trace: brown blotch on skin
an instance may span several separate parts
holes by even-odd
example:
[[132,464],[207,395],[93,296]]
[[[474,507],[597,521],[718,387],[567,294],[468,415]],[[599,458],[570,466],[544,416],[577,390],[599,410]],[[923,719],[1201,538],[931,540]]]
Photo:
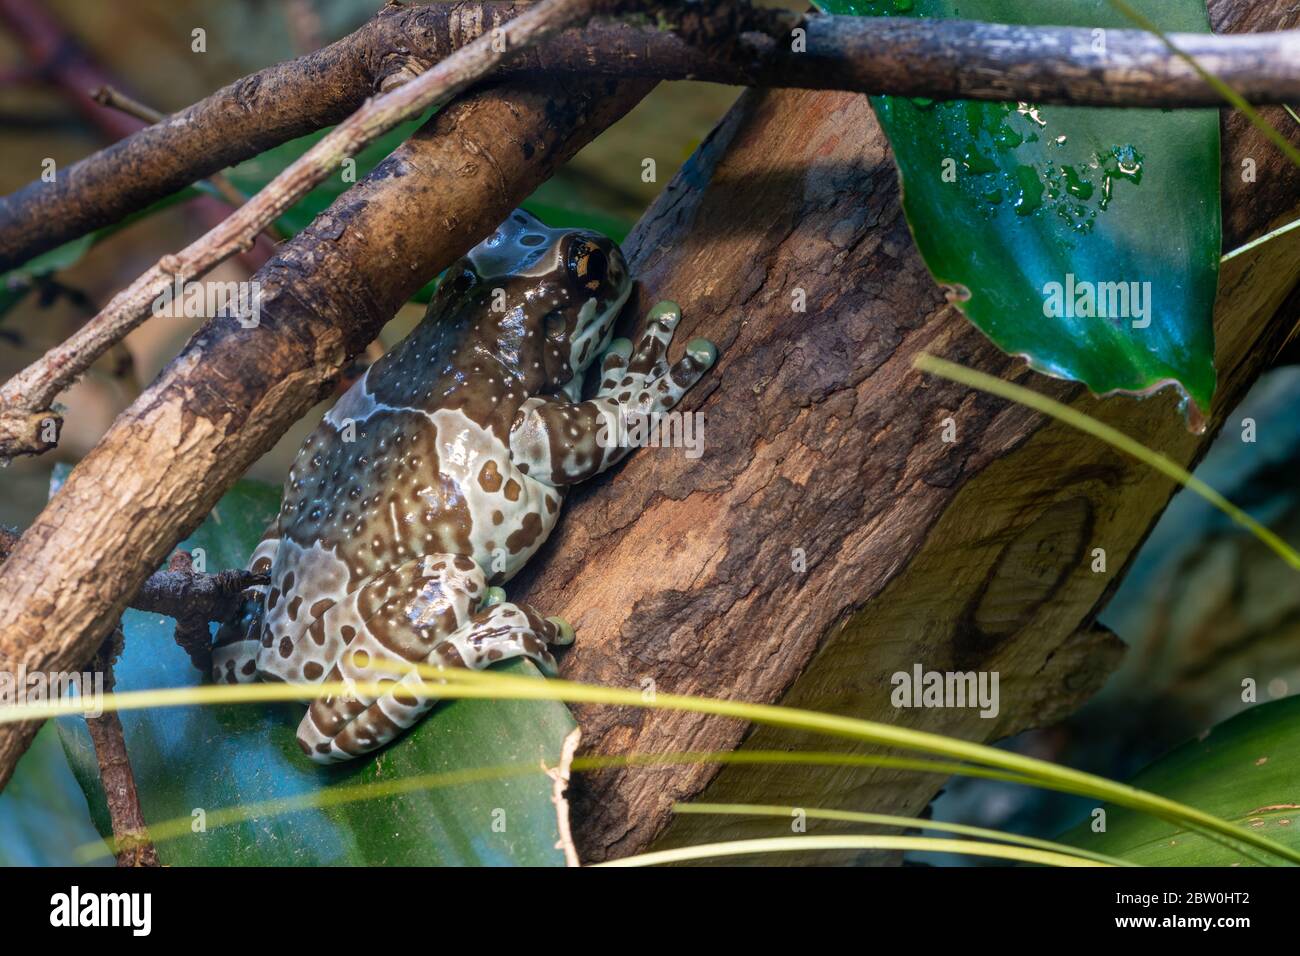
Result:
[[312,605],[310,609],[310,613],[313,618],[321,618],[327,611],[333,607],[336,602],[331,599],[326,598],[319,600]]
[[296,596],[287,604],[287,609],[290,620],[296,621],[298,612],[303,602],[302,596]]
[[310,680],[317,680],[324,674],[324,669],[322,665],[313,661],[304,665],[304,676]]
[[[375,748],[379,744],[392,739],[402,730],[377,707],[371,707],[350,723],[335,741],[335,745],[347,753],[358,756]],[[363,740],[375,741],[373,744],[364,744]]]
[[356,637],[356,629],[349,625],[344,625],[341,629],[341,635],[345,643],[345,644],[350,643]]
[[494,525],[500,525],[504,519],[503,513],[499,510],[494,510],[492,513],[492,521]]
[[444,642],[435,647],[435,652],[447,666],[458,667],[466,667],[465,663],[456,646],[449,642]]
[[293,650],[293,641],[286,635],[280,639],[278,648],[281,656],[286,659],[292,656]]
[[536,512],[529,512],[524,518],[520,527],[507,538],[506,545],[509,552],[513,554],[518,553],[527,549],[537,542],[543,531],[542,520]]
[[280,597],[280,591],[276,588],[272,588],[268,595],[266,606],[268,610],[274,608]]
[[488,460],[483,466],[478,477],[479,484],[487,492],[494,493],[500,489],[502,484],[502,477],[495,460]]
[[282,580],[282,589],[285,595],[292,591],[295,581],[295,577],[294,572],[291,570],[287,572]]
[[507,500],[514,502],[518,500],[520,496],[522,488],[520,484],[511,478],[505,485],[504,494]]

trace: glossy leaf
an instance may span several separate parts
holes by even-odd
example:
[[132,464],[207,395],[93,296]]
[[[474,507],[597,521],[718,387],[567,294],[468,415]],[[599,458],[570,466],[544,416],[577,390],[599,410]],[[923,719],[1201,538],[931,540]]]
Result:
[[[335,865],[339,864],[442,865],[563,865],[550,781],[540,766],[557,767],[562,740],[575,726],[567,708],[557,702],[464,700],[440,704],[420,725],[375,756],[324,769],[305,759],[294,739],[304,705],[191,707],[121,714],[146,820],[152,825],[179,819],[187,822],[182,835],[158,844],[161,861],[174,865]],[[182,549],[202,548],[208,571],[241,566],[279,507],[278,489],[245,480],[228,493]],[[119,690],[197,685],[201,677],[172,638],[172,620],[131,610],[125,615],[126,649],[115,670]],[[192,833],[188,820],[220,819],[220,809],[278,799],[328,795],[330,788],[383,785],[410,778],[503,766],[528,766],[530,773],[275,814]],[[93,752],[83,721],[60,721],[64,744],[102,834],[110,830]],[[505,671],[539,676],[530,663],[512,662]]]
[[[1171,798],[1228,819],[1287,846],[1300,847],[1300,722],[1300,697],[1294,697],[1256,706],[1214,728],[1206,738],[1189,742],[1152,764],[1129,783],[1134,786]],[[1243,863],[1241,854],[1202,835],[1147,815],[1105,804],[1105,832],[1093,832],[1091,819],[1068,831],[1060,841],[1145,865],[1226,866]]]
[[[915,241],[933,276],[970,320],[1007,353],[1022,355],[1039,371],[1084,382],[1094,393],[1144,393],[1173,383],[1204,412],[1215,389],[1212,317],[1220,250],[1218,111],[1093,108],[926,100],[879,96],[871,99],[893,149],[903,182],[904,207]],[[832,13],[953,17],[1005,23],[1130,28],[1134,25],[1103,0],[822,0],[817,5]],[[1134,0],[1137,7],[1165,30],[1195,32],[1209,29],[1203,0]]]
[[[99,840],[88,814],[84,796],[69,768],[55,723],[51,722],[42,727],[30,747],[20,760],[11,779],[0,794],[0,866],[70,866],[79,863],[76,848]],[[99,863],[112,864],[112,857],[105,857]],[[63,718],[59,721],[71,722],[74,718]]]

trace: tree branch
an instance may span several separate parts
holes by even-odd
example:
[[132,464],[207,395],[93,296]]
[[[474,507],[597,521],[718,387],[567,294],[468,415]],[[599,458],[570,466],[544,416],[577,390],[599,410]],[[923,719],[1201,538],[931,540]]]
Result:
[[411,81],[367,103],[274,178],[263,190],[205,235],[177,254],[164,256],[73,335],[0,387],[0,459],[45,451],[56,443],[61,417],[50,407],[56,395],[78,378],[103,353],[148,317],[150,304],[174,283],[182,284],[205,273],[230,256],[250,246],[256,235],[312,188],[338,169],[340,164],[393,127],[447,101],[519,50],[603,6],[605,0],[542,0],[502,26],[496,38],[480,37]]
[[[158,111],[136,100],[110,85],[102,85],[91,93],[91,97],[95,102],[139,119],[151,125],[161,122],[165,117]],[[247,202],[247,197],[221,173],[213,173],[206,180],[216,190],[230,207],[237,208]],[[273,242],[281,242],[286,238],[273,221],[263,230],[263,234]]]
[[[530,83],[479,91],[449,105],[290,242],[256,276],[263,290],[261,323],[245,329],[229,316],[210,320],[145,393],[117,420],[95,449],[76,467],[0,568],[0,668],[58,672],[84,663],[141,584],[181,537],[197,526],[229,486],[329,389],[336,376],[422,284],[483,238],[562,163],[639,101],[650,84],[597,80]],[[0,785],[7,781],[35,726],[0,728]]]
[[[156,850],[150,839],[140,803],[121,721],[117,711],[109,711],[101,715],[85,719],[94,748],[114,838],[114,849],[119,867],[156,867],[160,865]],[[92,663],[93,669],[103,675],[104,693],[112,692],[115,682],[113,666],[122,649],[124,638],[120,623],[97,653]]]
[[[141,123],[148,125],[157,121],[133,116],[129,112],[101,108],[92,91],[110,84],[113,79],[40,0],[0,0],[0,17],[23,46],[39,78],[57,87],[88,122],[111,142],[119,141],[140,131]],[[213,227],[229,214],[228,206],[210,196],[197,196],[190,205],[206,229]],[[271,239],[259,239],[251,250],[240,254],[241,261],[252,273],[273,255],[274,243]],[[47,189],[57,188],[56,184],[40,183]],[[6,201],[0,198],[0,214]],[[75,233],[80,236],[91,230]]]
[[[193,570],[191,554],[180,551],[173,553],[167,570],[154,572],[130,600],[128,606],[134,609],[169,616],[176,620],[175,640],[187,652],[194,666],[204,674],[209,672],[211,636],[208,626],[210,622],[227,620],[237,609],[245,589],[268,582],[268,578],[242,569],[230,569],[211,574]],[[6,560],[21,537],[16,531],[0,526],[0,565]]]
[[[724,48],[703,50],[673,32],[598,19],[549,39],[501,68],[502,75],[591,74],[658,79],[698,79],[730,84],[830,89],[915,96],[1156,107],[1222,105],[1220,96],[1157,38],[1141,31],[1106,30],[1101,48],[1088,28],[1025,27],[955,21],[820,16],[749,10],[737,4],[734,34]],[[64,170],[55,184],[35,182],[0,202],[0,271],[124,216],[191,183],[288,140],[341,121],[375,91],[389,89],[428,69],[465,43],[508,22],[526,7],[485,1],[412,7],[390,4],[358,31],[316,53],[260,71]],[[1251,35],[1173,34],[1173,41],[1251,101],[1280,103],[1300,100],[1300,34],[1293,32]],[[800,24],[807,32],[805,53],[791,50],[790,31]]]

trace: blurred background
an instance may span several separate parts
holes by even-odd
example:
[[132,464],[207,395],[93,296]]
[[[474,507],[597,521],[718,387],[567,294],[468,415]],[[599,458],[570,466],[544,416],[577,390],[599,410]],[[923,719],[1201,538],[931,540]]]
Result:
[[[1164,752],[1244,708],[1236,691],[1244,674],[1259,677],[1261,702],[1300,690],[1300,595],[1278,558],[1198,498],[1180,493],[1155,530],[1102,618],[1130,647],[1125,663],[1097,699],[1069,720],[1004,743],[1009,748],[1122,780]],[[68,165],[143,124],[89,98],[90,81],[113,86],[157,111],[174,112],[247,73],[306,52],[353,30],[375,12],[377,0],[119,0],[0,0],[0,192],[9,193],[40,175],[42,159]],[[535,195],[529,207],[549,222],[584,221],[620,239],[739,94],[735,89],[683,82],[662,87]],[[123,228],[60,251],[55,270],[40,275],[20,270],[0,278],[0,376],[7,378],[68,335],[143,269],[206,232],[228,207],[201,194]],[[60,447],[49,455],[15,462],[0,475],[0,524],[20,528],[30,523],[47,498],[51,468],[78,460],[193,333],[199,320],[164,318],[145,323],[60,400],[68,409]],[[1256,421],[1256,443],[1243,444],[1239,425],[1230,423],[1197,474],[1291,542],[1300,541],[1300,368],[1283,365],[1262,378],[1232,422],[1251,416]],[[57,740],[48,731],[24,761],[14,782],[0,797],[0,864],[67,863],[70,847],[95,838],[82,795],[71,778]],[[986,781],[951,781],[931,809],[936,818],[1051,836],[1082,817],[1092,803]],[[299,140],[230,172],[230,179],[246,193],[255,191],[305,148]],[[316,409],[253,468],[253,476],[279,484],[298,445],[324,409]],[[371,356],[399,339],[418,319],[423,307],[413,302],[384,331]],[[288,231],[308,220],[334,195],[324,186],[281,224]],[[258,262],[247,257],[223,264],[213,279],[245,279]],[[207,54],[190,53],[190,35],[197,26],[207,30]],[[657,160],[657,183],[641,182],[642,158]],[[397,138],[365,155],[360,171],[382,158]],[[969,863],[968,859],[919,857],[914,862]]]

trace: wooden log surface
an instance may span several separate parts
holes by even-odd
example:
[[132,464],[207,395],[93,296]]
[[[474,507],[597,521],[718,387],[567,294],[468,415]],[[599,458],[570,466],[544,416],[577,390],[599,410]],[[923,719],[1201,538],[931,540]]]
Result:
[[[1120,643],[1091,622],[1175,489],[1172,482],[1106,446],[1017,406],[918,373],[911,362],[921,350],[1025,382],[1191,465],[1295,328],[1300,241],[1294,233],[1226,264],[1215,321],[1220,382],[1206,436],[1187,433],[1172,396],[1097,401],[1078,386],[1038,376],[1000,352],[946,303],[926,271],[905,224],[889,149],[863,95],[805,91],[749,91],[664,192],[625,245],[642,284],[639,307],[670,297],[684,308],[679,340],[703,334],[720,344],[721,361],[683,404],[706,414],[706,453],[693,461],[677,450],[641,450],[618,471],[575,492],[557,534],[510,593],[573,622],[579,639],[561,665],[565,677],[620,686],[792,704],[989,742],[1062,716],[1097,689],[1118,660]],[[703,791],[706,799],[917,813],[943,782],[936,776],[846,768],[698,766],[601,772],[584,777],[573,806],[584,861],[641,851],[669,827],[671,803]],[[587,707],[580,710],[584,752],[805,748],[856,751],[833,741],[678,712]],[[1295,214],[1299,173],[1237,114],[1224,121],[1225,250]],[[929,670],[996,670],[1001,676],[1001,709],[995,720],[968,710],[897,710],[890,704],[890,675],[919,663]],[[692,816],[677,818],[663,838],[670,845],[775,833],[780,821]],[[1280,2],[1246,5],[1213,3],[1220,30],[1274,29],[1295,24],[1300,14]],[[1259,166],[1256,183],[1241,182],[1240,160],[1249,155]],[[1106,573],[1091,571],[1092,550],[1106,549]],[[959,440],[941,441],[942,422],[952,417]],[[791,311],[795,289],[806,293],[807,312]],[[795,548],[806,554],[806,571],[793,570]]]

